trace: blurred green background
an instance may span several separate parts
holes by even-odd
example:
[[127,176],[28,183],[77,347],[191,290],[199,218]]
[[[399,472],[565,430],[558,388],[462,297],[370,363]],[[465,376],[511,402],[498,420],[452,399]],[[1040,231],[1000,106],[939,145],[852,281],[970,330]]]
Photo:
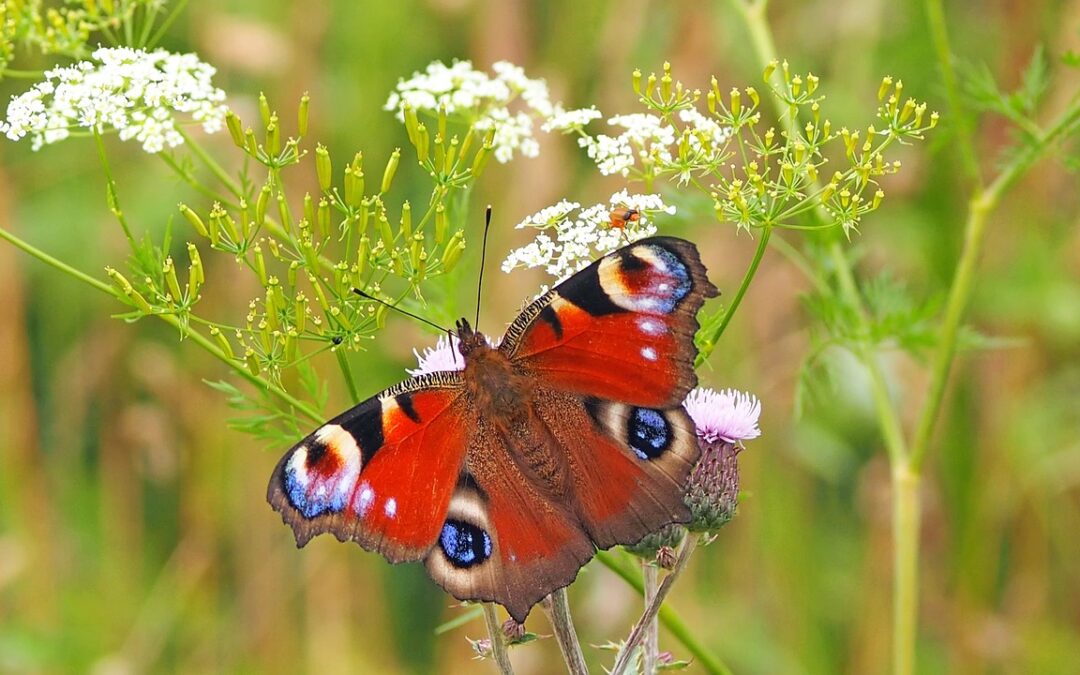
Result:
[[[284,448],[267,448],[226,426],[232,411],[203,381],[228,377],[220,365],[151,320],[128,325],[111,318],[118,305],[5,245],[0,245],[0,672],[317,672],[321,673],[490,671],[492,665],[473,662],[465,636],[484,637],[482,621],[436,638],[433,627],[461,613],[416,565],[392,567],[375,555],[321,536],[301,552],[264,499],[266,480]],[[982,333],[1011,339],[1006,348],[961,354],[927,469],[921,565],[920,673],[1073,673],[1080,667],[1080,243],[1077,179],[1053,157],[1037,165],[993,215],[969,319]],[[804,277],[772,252],[701,381],[755,392],[764,402],[763,434],[741,457],[745,497],[739,516],[697,557],[669,600],[706,644],[740,673],[884,673],[889,662],[891,583],[889,470],[860,379],[854,371],[796,419],[792,411],[797,369],[810,344]],[[213,64],[235,110],[252,120],[259,90],[288,112],[303,91],[312,93],[311,135],[343,158],[360,148],[377,164],[405,140],[404,130],[381,106],[396,81],[436,59],[468,58],[481,68],[505,58],[548,80],[554,98],[576,108],[595,103],[607,114],[638,111],[629,82],[632,69],[656,70],[668,59],[682,82],[704,88],[713,74],[723,89],[761,82],[745,27],[724,2],[438,0],[383,2],[228,1],[190,3],[162,46],[197,53]],[[946,105],[921,2],[777,0],[768,9],[779,51],[800,71],[819,74],[833,125],[862,124],[871,114],[880,77],[891,75],[945,114]],[[127,245],[104,205],[104,184],[91,141],[73,139],[33,154],[25,143],[0,142],[0,225],[91,274],[122,263]],[[929,142],[903,151],[904,170],[886,183],[887,201],[862,226],[860,271],[870,274],[887,267],[919,297],[939,296],[948,285],[959,249],[968,190],[946,128]],[[1080,44],[1080,1],[953,2],[947,12],[955,50],[967,63],[985,63],[1005,89],[1014,88],[1037,43],[1055,56]],[[541,157],[489,167],[472,201],[477,225],[485,202],[495,206],[491,259],[526,241],[511,224],[560,198],[595,204],[625,184],[597,176],[570,138],[541,135]],[[156,160],[111,138],[110,150],[127,212],[136,226],[160,234],[178,202],[203,203]],[[584,643],[622,639],[639,611],[639,598],[609,571],[592,563],[570,591]],[[684,208],[666,230],[698,241],[714,282],[730,298],[751,256],[754,242]],[[413,360],[409,349],[435,340],[415,325],[396,318],[369,351],[354,358],[365,394],[396,382]],[[481,327],[497,334],[541,279],[518,272],[489,285]],[[925,373],[899,352],[886,362],[896,396],[915,412],[925,387]],[[513,650],[518,673],[551,673],[560,658],[551,639]],[[1004,123],[988,117],[975,129],[985,168],[992,169],[1007,138]],[[213,313],[238,312],[259,290],[239,282],[208,300]],[[1047,108],[1052,112],[1080,84],[1077,71],[1057,66]],[[348,404],[330,360],[319,364],[331,381],[331,414]],[[230,259],[203,256],[221,290],[234,273]],[[423,189],[422,177],[405,162],[397,180],[411,193]],[[205,141],[221,157],[236,157],[224,132]],[[11,80],[0,83],[2,100],[25,86]],[[529,628],[550,634],[542,613],[534,612]],[[479,260],[475,246],[461,266],[474,274]],[[677,642],[661,633],[662,647],[684,656]],[[601,652],[587,648],[598,671]],[[16,67],[43,67],[31,57]]]

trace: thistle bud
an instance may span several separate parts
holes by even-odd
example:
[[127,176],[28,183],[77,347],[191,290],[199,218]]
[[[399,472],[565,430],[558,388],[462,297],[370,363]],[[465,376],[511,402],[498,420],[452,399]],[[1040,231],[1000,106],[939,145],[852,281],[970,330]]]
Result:
[[659,551],[665,548],[672,548],[677,547],[684,537],[686,531],[684,527],[676,524],[670,524],[653,533],[648,535],[634,545],[624,546],[625,550],[646,560],[651,561],[657,558]]

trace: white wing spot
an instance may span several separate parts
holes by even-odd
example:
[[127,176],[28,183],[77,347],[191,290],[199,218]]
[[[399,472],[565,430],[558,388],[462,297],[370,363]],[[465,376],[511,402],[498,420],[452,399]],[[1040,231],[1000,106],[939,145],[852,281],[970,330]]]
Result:
[[393,518],[396,514],[397,507],[395,498],[391,497],[386,502],[384,508],[385,515],[390,518]]
[[649,318],[639,318],[637,321],[638,328],[645,334],[654,336],[663,334],[666,332],[663,323],[657,320]]
[[357,505],[357,511],[360,516],[363,516],[369,508],[375,498],[375,492],[366,482],[361,484]]
[[655,349],[651,347],[644,347],[641,351],[641,355],[646,359],[652,361],[656,361],[658,357],[657,353]]

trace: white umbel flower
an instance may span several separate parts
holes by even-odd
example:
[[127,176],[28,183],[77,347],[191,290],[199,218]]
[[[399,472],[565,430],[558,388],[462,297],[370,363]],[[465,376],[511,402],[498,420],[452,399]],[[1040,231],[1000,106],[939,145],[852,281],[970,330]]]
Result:
[[[636,240],[655,234],[657,229],[651,218],[660,213],[675,214],[675,207],[665,204],[658,194],[630,194],[624,190],[611,195],[608,202],[581,209],[580,204],[564,200],[527,217],[516,226],[520,229],[531,228],[541,230],[532,242],[511,252],[502,264],[502,270],[507,273],[516,268],[543,268],[559,282],[585,267],[598,257]],[[610,212],[619,206],[639,211],[640,217],[616,228],[610,225]]]
[[410,78],[400,80],[384,106],[386,110],[395,111],[400,121],[404,119],[402,108],[406,103],[419,113],[437,114],[441,105],[447,114],[460,117],[482,131],[495,127],[494,156],[500,163],[507,163],[517,154],[533,158],[539,154],[539,145],[533,135],[534,121],[548,119],[559,108],[552,104],[545,80],[528,78],[521,67],[505,61],[492,64],[493,75],[474,69],[470,61],[457,61],[448,66],[436,60]]
[[193,54],[174,54],[161,49],[152,52],[124,47],[120,48],[100,48],[92,53],[90,60],[47,71],[44,80],[23,94],[13,97],[7,108],[6,119],[0,122],[0,132],[15,141],[30,135],[33,150],[68,137],[73,130],[117,131],[122,140],[136,139],[148,153],[183,144],[183,136],[178,132],[176,114],[187,114],[209,134],[222,129],[225,112],[225,93],[210,82],[216,70]]

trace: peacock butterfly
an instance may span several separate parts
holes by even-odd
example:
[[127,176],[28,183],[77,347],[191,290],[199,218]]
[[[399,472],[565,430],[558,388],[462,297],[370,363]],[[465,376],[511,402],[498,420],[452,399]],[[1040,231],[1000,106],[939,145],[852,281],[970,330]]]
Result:
[[692,422],[680,404],[697,382],[694,374],[696,315],[706,297],[716,296],[694,244],[677,238],[653,236],[603,256],[530,303],[513,322],[496,348],[462,318],[456,332],[464,369],[424,374],[391,387],[332,419],[288,451],[278,463],[268,486],[268,501],[292,529],[299,547],[318,534],[331,531],[340,541],[352,540],[394,563],[423,560],[432,579],[457,599],[498,602],[520,623],[543,597],[570,583],[598,548],[634,543],[667,524],[688,521],[690,514],[683,502],[683,486],[699,455]]

